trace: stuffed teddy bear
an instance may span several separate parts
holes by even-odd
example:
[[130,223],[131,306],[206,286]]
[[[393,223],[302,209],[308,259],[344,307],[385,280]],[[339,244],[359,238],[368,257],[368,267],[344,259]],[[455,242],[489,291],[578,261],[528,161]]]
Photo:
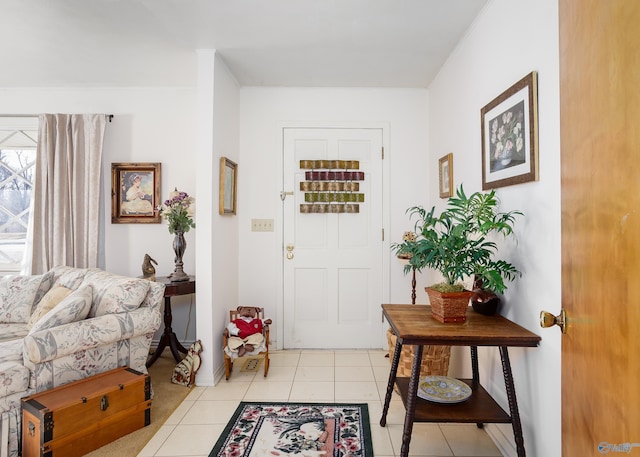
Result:
[[239,306],[237,310],[240,316],[228,323],[227,330],[229,334],[228,342],[228,346],[231,351],[237,351],[239,357],[243,356],[247,353],[252,351],[263,343],[264,339],[262,332],[264,326],[272,323],[271,319],[262,320],[257,317],[259,311],[259,307]]

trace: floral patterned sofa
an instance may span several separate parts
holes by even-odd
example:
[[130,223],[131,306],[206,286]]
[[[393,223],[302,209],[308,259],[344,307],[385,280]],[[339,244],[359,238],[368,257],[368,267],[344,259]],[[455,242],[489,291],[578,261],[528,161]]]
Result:
[[160,326],[164,285],[142,279],[121,276],[97,269],[82,269],[60,266],[42,275],[5,277],[0,279],[0,457],[13,457],[19,455],[21,412],[21,398],[45,390],[122,366],[128,366],[146,374],[146,363],[153,335]]

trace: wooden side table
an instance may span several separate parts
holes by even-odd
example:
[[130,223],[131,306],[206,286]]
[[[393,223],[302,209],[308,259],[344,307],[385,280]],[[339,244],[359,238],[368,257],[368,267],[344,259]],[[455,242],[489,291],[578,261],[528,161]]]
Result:
[[[408,457],[411,436],[414,422],[451,422],[474,423],[479,427],[484,423],[512,423],[518,457],[525,457],[525,450],[511,367],[507,347],[536,347],[541,337],[499,315],[487,316],[468,311],[466,323],[440,323],[431,316],[431,307],[424,305],[402,305],[382,304],[383,312],[397,337],[395,353],[392,363],[380,425],[385,426],[394,384],[398,386],[406,411],[400,456]],[[423,345],[444,345],[467,346],[471,348],[473,378],[460,380],[471,386],[472,396],[463,402],[454,404],[440,404],[418,398],[417,393],[423,349]],[[510,413],[505,412],[480,384],[477,353],[477,346],[494,346],[499,347]],[[401,350],[404,344],[415,345],[415,354],[410,378],[396,378]]]
[[149,367],[158,359],[168,345],[177,363],[183,359],[181,353],[186,354],[188,351],[181,345],[172,329],[171,297],[195,293],[196,287],[196,283],[195,276],[190,276],[188,281],[172,282],[168,277],[157,277],[156,282],[164,283],[165,287],[164,298],[165,302],[164,313],[164,330],[157,348],[145,365]]

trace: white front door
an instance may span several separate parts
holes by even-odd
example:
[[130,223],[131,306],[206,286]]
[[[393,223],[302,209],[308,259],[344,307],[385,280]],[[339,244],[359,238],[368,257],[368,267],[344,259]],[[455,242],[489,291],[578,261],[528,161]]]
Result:
[[382,224],[382,129],[320,128],[284,128],[283,133],[284,191],[294,191],[284,199],[283,264],[284,291],[283,322],[284,348],[378,348],[381,344],[382,263],[383,259]]

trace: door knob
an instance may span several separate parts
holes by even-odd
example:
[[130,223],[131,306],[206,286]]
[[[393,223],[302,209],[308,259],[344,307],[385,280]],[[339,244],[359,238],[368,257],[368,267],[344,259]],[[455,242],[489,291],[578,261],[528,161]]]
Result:
[[555,325],[559,326],[564,335],[567,331],[567,324],[566,313],[564,309],[561,309],[560,315],[556,316],[551,313],[544,311],[540,311],[540,327],[545,328],[551,327]]
[[286,247],[287,252],[286,257],[290,260],[294,258],[294,256],[293,251],[294,247],[292,244],[288,244]]

